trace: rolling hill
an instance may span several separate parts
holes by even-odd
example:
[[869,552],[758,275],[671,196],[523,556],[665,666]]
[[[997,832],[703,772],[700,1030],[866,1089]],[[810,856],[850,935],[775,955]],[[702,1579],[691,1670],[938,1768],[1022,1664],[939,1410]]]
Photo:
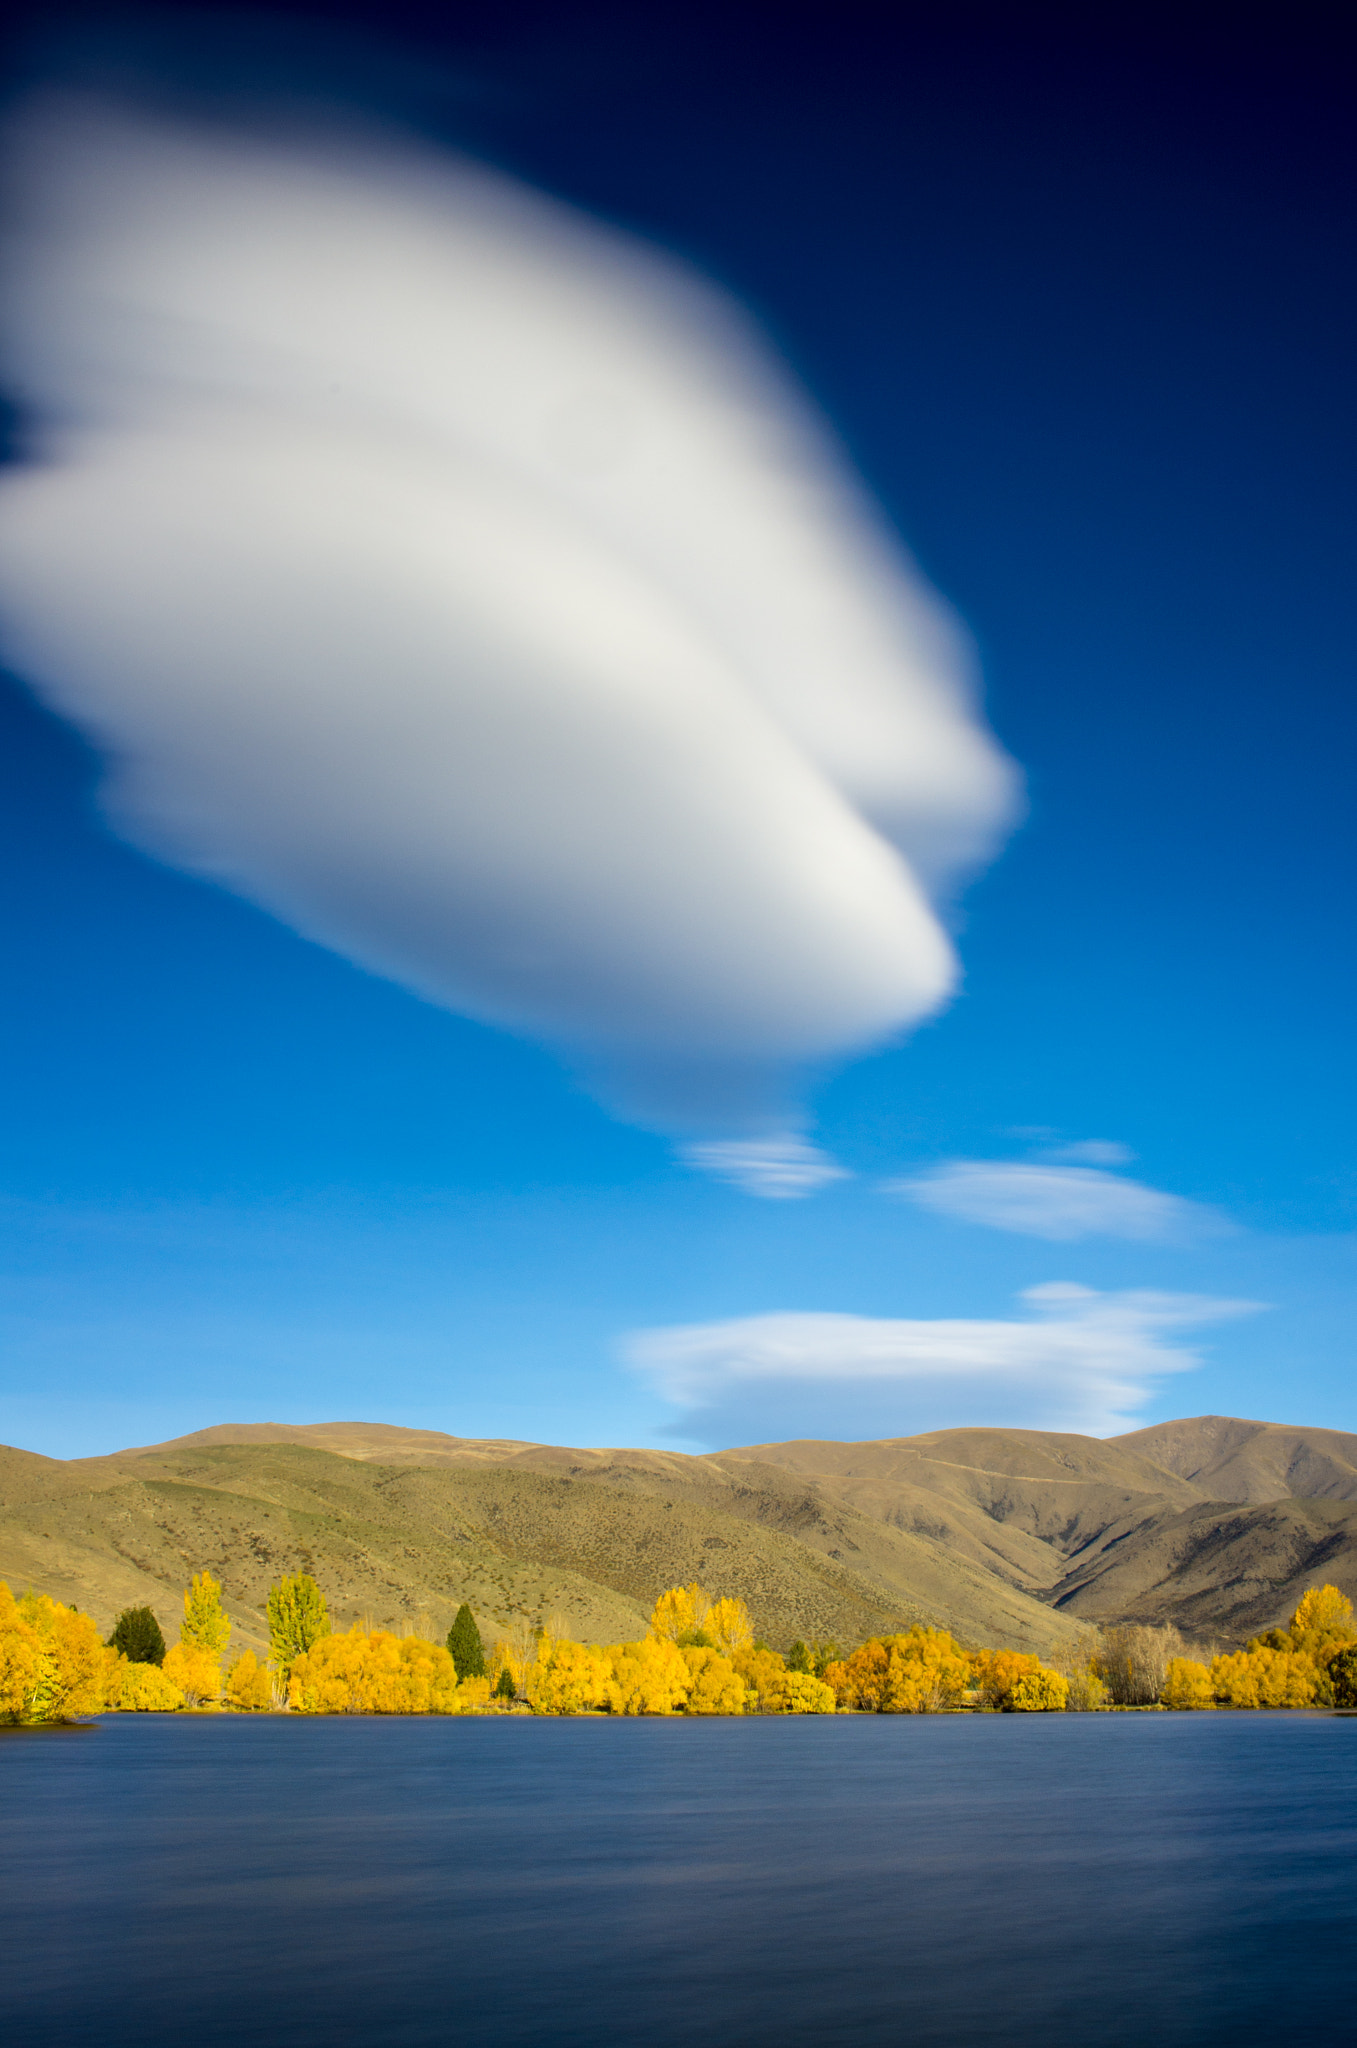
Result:
[[359,1423],[226,1425],[103,1458],[65,1461],[0,1449],[0,1577],[77,1602],[106,1627],[121,1606],[146,1602],[170,1625],[189,1572],[207,1566],[221,1579],[240,1645],[263,1647],[266,1588],[282,1571],[310,1570],[325,1588],[337,1626],[359,1618],[441,1634],[464,1598],[489,1630],[550,1617],[578,1638],[634,1637],[662,1587],[698,1576],[712,1592],[744,1596],[762,1636],[784,1648],[796,1635],[844,1643],[921,1619],[947,1627],[967,1643],[1000,1643],[1058,1656],[1095,1620],[1176,1621],[1194,1640],[1231,1644],[1284,1617],[1306,1585],[1323,1576],[1357,1595],[1357,1436],[1205,1416],[1105,1440],[1033,1431],[970,1428],[867,1443],[817,1441],[756,1445],[699,1457],[657,1450],[584,1450]]

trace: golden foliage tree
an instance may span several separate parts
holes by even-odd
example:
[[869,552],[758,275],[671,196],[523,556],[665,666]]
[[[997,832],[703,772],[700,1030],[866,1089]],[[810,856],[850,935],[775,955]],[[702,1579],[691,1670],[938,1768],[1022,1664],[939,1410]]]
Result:
[[746,1686],[729,1657],[722,1655],[717,1649],[703,1646],[688,1646],[680,1651],[690,1675],[691,1685],[685,1710],[692,1715],[739,1715],[745,1712],[747,1696]]
[[1214,1658],[1210,1668],[1210,1679],[1214,1696],[1221,1705],[1239,1708],[1303,1707],[1314,1703],[1320,1688],[1320,1675],[1311,1658],[1301,1652],[1260,1647]]
[[170,1712],[182,1710],[186,1704],[184,1693],[165,1673],[162,1666],[121,1659],[107,1681],[104,1704],[108,1710],[128,1712]]
[[1011,1690],[1009,1701],[1010,1710],[1016,1712],[1063,1712],[1067,1708],[1070,1686],[1066,1677],[1052,1669],[1038,1665],[1037,1669],[1018,1678]]
[[1011,1707],[1013,1689],[1020,1681],[1040,1670],[1040,1661],[1035,1655],[1007,1650],[977,1652],[972,1659],[973,1682],[982,1706],[991,1711],[1005,1711]]
[[869,1639],[846,1660],[829,1665],[824,1680],[832,1688],[842,1708],[883,1713],[919,1713],[941,1711],[959,1705],[972,1680],[971,1663],[948,1633],[917,1625],[904,1634]]
[[776,1697],[779,1711],[795,1714],[817,1714],[834,1713],[837,1709],[837,1699],[831,1687],[812,1673],[788,1671]]
[[254,1652],[247,1649],[234,1662],[227,1673],[224,1694],[224,1703],[235,1712],[253,1712],[270,1710],[273,1703],[273,1685],[268,1669],[260,1665]]
[[33,1723],[59,1721],[101,1709],[105,1686],[114,1657],[101,1642],[92,1618],[47,1596],[28,1593],[17,1600],[7,1585],[0,1581],[0,1720]]
[[677,1645],[685,1638],[705,1630],[705,1622],[711,1607],[710,1599],[696,1581],[687,1586],[674,1587],[661,1594],[655,1605],[648,1627],[648,1634],[653,1638]]
[[755,1639],[753,1625],[746,1603],[741,1599],[723,1597],[712,1604],[701,1623],[701,1632],[708,1637],[713,1647],[728,1658],[737,1652],[752,1647]]
[[419,1637],[397,1638],[384,1631],[365,1633],[355,1627],[347,1633],[324,1636],[294,1660],[289,1685],[289,1703],[294,1711],[309,1713],[418,1714],[462,1712],[468,1701],[459,1692],[455,1662],[444,1645],[430,1643]]
[[209,1706],[217,1700],[221,1690],[220,1656],[201,1643],[180,1641],[167,1652],[162,1669],[166,1679],[180,1690],[188,1707]]
[[1166,1678],[1160,1697],[1163,1706],[1177,1710],[1203,1710],[1213,1708],[1215,1701],[1210,1671],[1204,1663],[1184,1657],[1174,1657],[1169,1662]]
[[676,1644],[667,1637],[649,1636],[639,1642],[615,1646],[609,1653],[616,1692],[612,1710],[625,1715],[670,1715],[686,1703],[693,1683],[689,1668]]
[[524,1686],[530,1705],[539,1714],[571,1715],[612,1706],[616,1690],[608,1653],[594,1646],[585,1646],[569,1640],[544,1637],[537,1657],[524,1673]]
[[231,1624],[221,1604],[221,1586],[207,1570],[194,1575],[184,1594],[184,1618],[180,1626],[180,1644],[199,1647],[215,1658],[219,1658],[228,1644],[231,1632]]

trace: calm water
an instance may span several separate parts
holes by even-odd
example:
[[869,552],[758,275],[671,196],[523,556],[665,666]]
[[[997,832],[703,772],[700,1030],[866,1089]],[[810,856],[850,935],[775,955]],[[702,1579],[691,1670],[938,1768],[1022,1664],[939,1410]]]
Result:
[[0,2012],[24,2048],[216,2048],[216,2043],[576,2045],[908,2043],[1275,2044],[1357,2035],[1357,1720],[1297,1714],[719,1721],[351,1720],[112,1718],[92,1730],[0,1738]]

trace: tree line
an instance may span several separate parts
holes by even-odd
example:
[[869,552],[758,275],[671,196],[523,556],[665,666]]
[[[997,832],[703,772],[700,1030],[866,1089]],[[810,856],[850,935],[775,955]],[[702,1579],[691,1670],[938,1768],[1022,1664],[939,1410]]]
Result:
[[265,1665],[248,1649],[223,1666],[232,1631],[217,1580],[203,1570],[184,1592],[178,1641],[170,1647],[151,1607],[126,1608],[103,1643],[90,1616],[40,1594],[17,1597],[0,1581],[0,1722],[33,1725],[99,1712],[198,1711],[392,1714],[513,1712],[634,1715],[788,1713],[1052,1712],[1159,1706],[1167,1709],[1357,1707],[1357,1631],[1351,1601],[1330,1584],[1306,1591],[1286,1629],[1270,1629],[1239,1651],[1194,1659],[1174,1629],[1122,1626],[1093,1631],[1056,1668],[1025,1652],[962,1648],[947,1631],[924,1626],[871,1638],[845,1655],[832,1643],[795,1642],[784,1656],[757,1637],[744,1600],[710,1597],[696,1583],[664,1591],[640,1640],[605,1646],[574,1641],[559,1624],[518,1622],[486,1644],[469,1605],[462,1604],[444,1642],[357,1625],[334,1632],[323,1593],[307,1573],[283,1577],[268,1595],[269,1656]]

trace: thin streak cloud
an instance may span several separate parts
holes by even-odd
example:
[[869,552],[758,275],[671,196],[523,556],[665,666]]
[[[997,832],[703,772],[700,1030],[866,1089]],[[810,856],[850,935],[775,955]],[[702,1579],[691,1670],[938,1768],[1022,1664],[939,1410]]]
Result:
[[797,1072],[887,1040],[947,1002],[958,967],[933,902],[993,852],[1018,811],[1018,779],[979,718],[964,637],[880,523],[826,432],[737,308],[669,262],[486,169],[398,138],[236,131],[80,97],[44,97],[10,121],[4,370],[35,426],[35,457],[0,488],[0,620],[13,666],[104,751],[106,814],[139,847],[239,892],[311,937],[441,1005],[550,1045],[622,1113],[699,1139],[776,1138],[794,1126]]
[[1107,1237],[1139,1242],[1186,1243],[1229,1230],[1229,1223],[1211,1208],[1092,1166],[993,1161],[956,1160],[888,1184],[886,1190],[930,1212],[950,1219],[1056,1242],[1071,1242],[1090,1237]]

